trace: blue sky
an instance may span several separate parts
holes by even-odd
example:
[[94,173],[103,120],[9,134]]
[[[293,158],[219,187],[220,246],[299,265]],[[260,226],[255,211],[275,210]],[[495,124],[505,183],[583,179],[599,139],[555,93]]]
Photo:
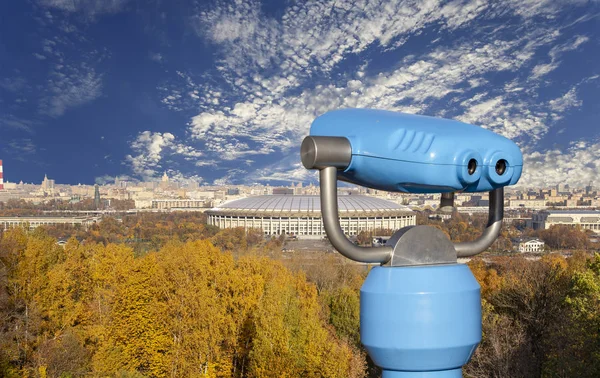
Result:
[[116,175],[141,180],[157,179],[166,171],[177,180],[194,180],[207,184],[281,183],[314,180],[314,174],[301,168],[298,148],[313,119],[328,110],[346,107],[370,107],[451,118],[487,127],[516,141],[524,151],[525,163],[522,185],[600,184],[600,0],[415,1],[305,1],[81,0],[0,1],[0,157],[4,162],[4,176],[10,181],[40,182],[45,174],[61,183],[110,182]]

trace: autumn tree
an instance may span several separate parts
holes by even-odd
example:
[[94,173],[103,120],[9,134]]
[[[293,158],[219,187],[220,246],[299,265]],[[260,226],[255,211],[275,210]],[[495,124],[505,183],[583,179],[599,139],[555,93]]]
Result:
[[549,229],[540,231],[539,236],[546,244],[548,246],[553,249],[586,249],[590,246],[589,237],[587,233],[576,227],[565,225],[552,225]]

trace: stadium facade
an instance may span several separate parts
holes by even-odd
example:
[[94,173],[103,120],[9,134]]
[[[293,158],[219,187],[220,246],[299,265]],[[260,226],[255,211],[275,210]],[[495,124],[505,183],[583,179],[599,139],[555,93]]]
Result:
[[588,229],[596,233],[600,234],[600,211],[594,210],[545,210],[533,214],[532,218],[528,225],[531,228],[535,230],[542,229],[548,229],[554,225],[561,225],[578,226],[585,230]]
[[[225,203],[206,212],[208,216],[208,224],[224,228],[231,228],[242,227],[246,229],[262,229],[265,235],[295,235],[301,238],[305,237],[326,236],[321,216],[320,196],[298,195],[267,195],[245,198]],[[357,195],[339,196],[338,203],[341,227],[346,235],[353,236],[364,230],[387,229],[397,230],[403,227],[416,224],[416,214],[407,207],[382,199]]]

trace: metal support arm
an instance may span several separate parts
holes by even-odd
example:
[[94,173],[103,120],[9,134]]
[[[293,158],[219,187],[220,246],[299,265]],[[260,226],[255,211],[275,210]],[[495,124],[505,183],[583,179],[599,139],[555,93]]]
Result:
[[393,250],[391,247],[360,247],[354,244],[347,239],[342,230],[339,223],[337,188],[337,169],[334,167],[326,167],[320,170],[320,184],[321,188],[320,192],[322,216],[325,230],[330,241],[334,248],[347,258],[355,261],[369,263],[385,263],[391,258]]
[[503,210],[504,200],[504,188],[499,188],[489,192],[489,206],[488,223],[482,235],[474,241],[455,243],[454,245],[457,253],[457,257],[470,257],[478,254],[489,248],[500,234],[504,212]]
[[[321,209],[324,227],[331,244],[344,256],[358,262],[386,264],[391,259],[394,252],[393,247],[359,247],[349,241],[344,234],[340,226],[339,219],[337,189],[337,175],[338,169],[346,169],[352,160],[352,150],[349,139],[342,137],[309,136],[304,139],[301,148],[301,156],[303,165],[308,169],[318,169],[320,173],[320,187]],[[502,224],[504,195],[503,187],[489,192],[489,215],[487,227],[479,238],[471,242],[453,243],[457,257],[470,257],[482,252],[492,245],[500,233]],[[444,194],[441,202],[451,208],[453,201],[453,194]]]

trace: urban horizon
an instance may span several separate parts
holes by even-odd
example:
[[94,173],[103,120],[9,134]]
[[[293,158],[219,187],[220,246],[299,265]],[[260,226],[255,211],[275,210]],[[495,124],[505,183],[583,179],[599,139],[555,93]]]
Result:
[[[22,180],[16,180],[12,181],[4,176],[4,183],[9,184],[42,185],[45,179],[51,180],[54,185],[71,186],[76,186],[81,185],[90,186],[99,185],[103,186],[112,185],[119,185],[119,183],[141,184],[148,183],[158,183],[162,181],[167,177],[169,181],[183,185],[196,185],[204,187],[244,187],[259,186],[282,187],[289,187],[297,184],[306,185],[314,185],[318,186],[319,182],[316,174],[313,180],[301,181],[285,181],[259,182],[248,184],[215,184],[201,181],[197,181],[197,178],[183,178],[179,177],[173,178],[169,177],[166,169],[162,176],[150,178],[147,182],[127,175],[119,175],[114,177],[103,177],[98,179],[92,183],[79,182],[75,183],[65,183],[57,182],[46,174],[38,181],[26,182]],[[534,189],[547,190],[561,186],[567,189],[585,189],[589,187],[596,188],[596,180],[591,180],[586,184],[582,184],[581,186],[571,185],[567,182],[563,182],[555,185],[539,186],[528,186],[520,181],[516,186],[507,187],[506,190],[513,190]],[[356,185],[344,182],[339,182],[340,187],[355,187]]]

